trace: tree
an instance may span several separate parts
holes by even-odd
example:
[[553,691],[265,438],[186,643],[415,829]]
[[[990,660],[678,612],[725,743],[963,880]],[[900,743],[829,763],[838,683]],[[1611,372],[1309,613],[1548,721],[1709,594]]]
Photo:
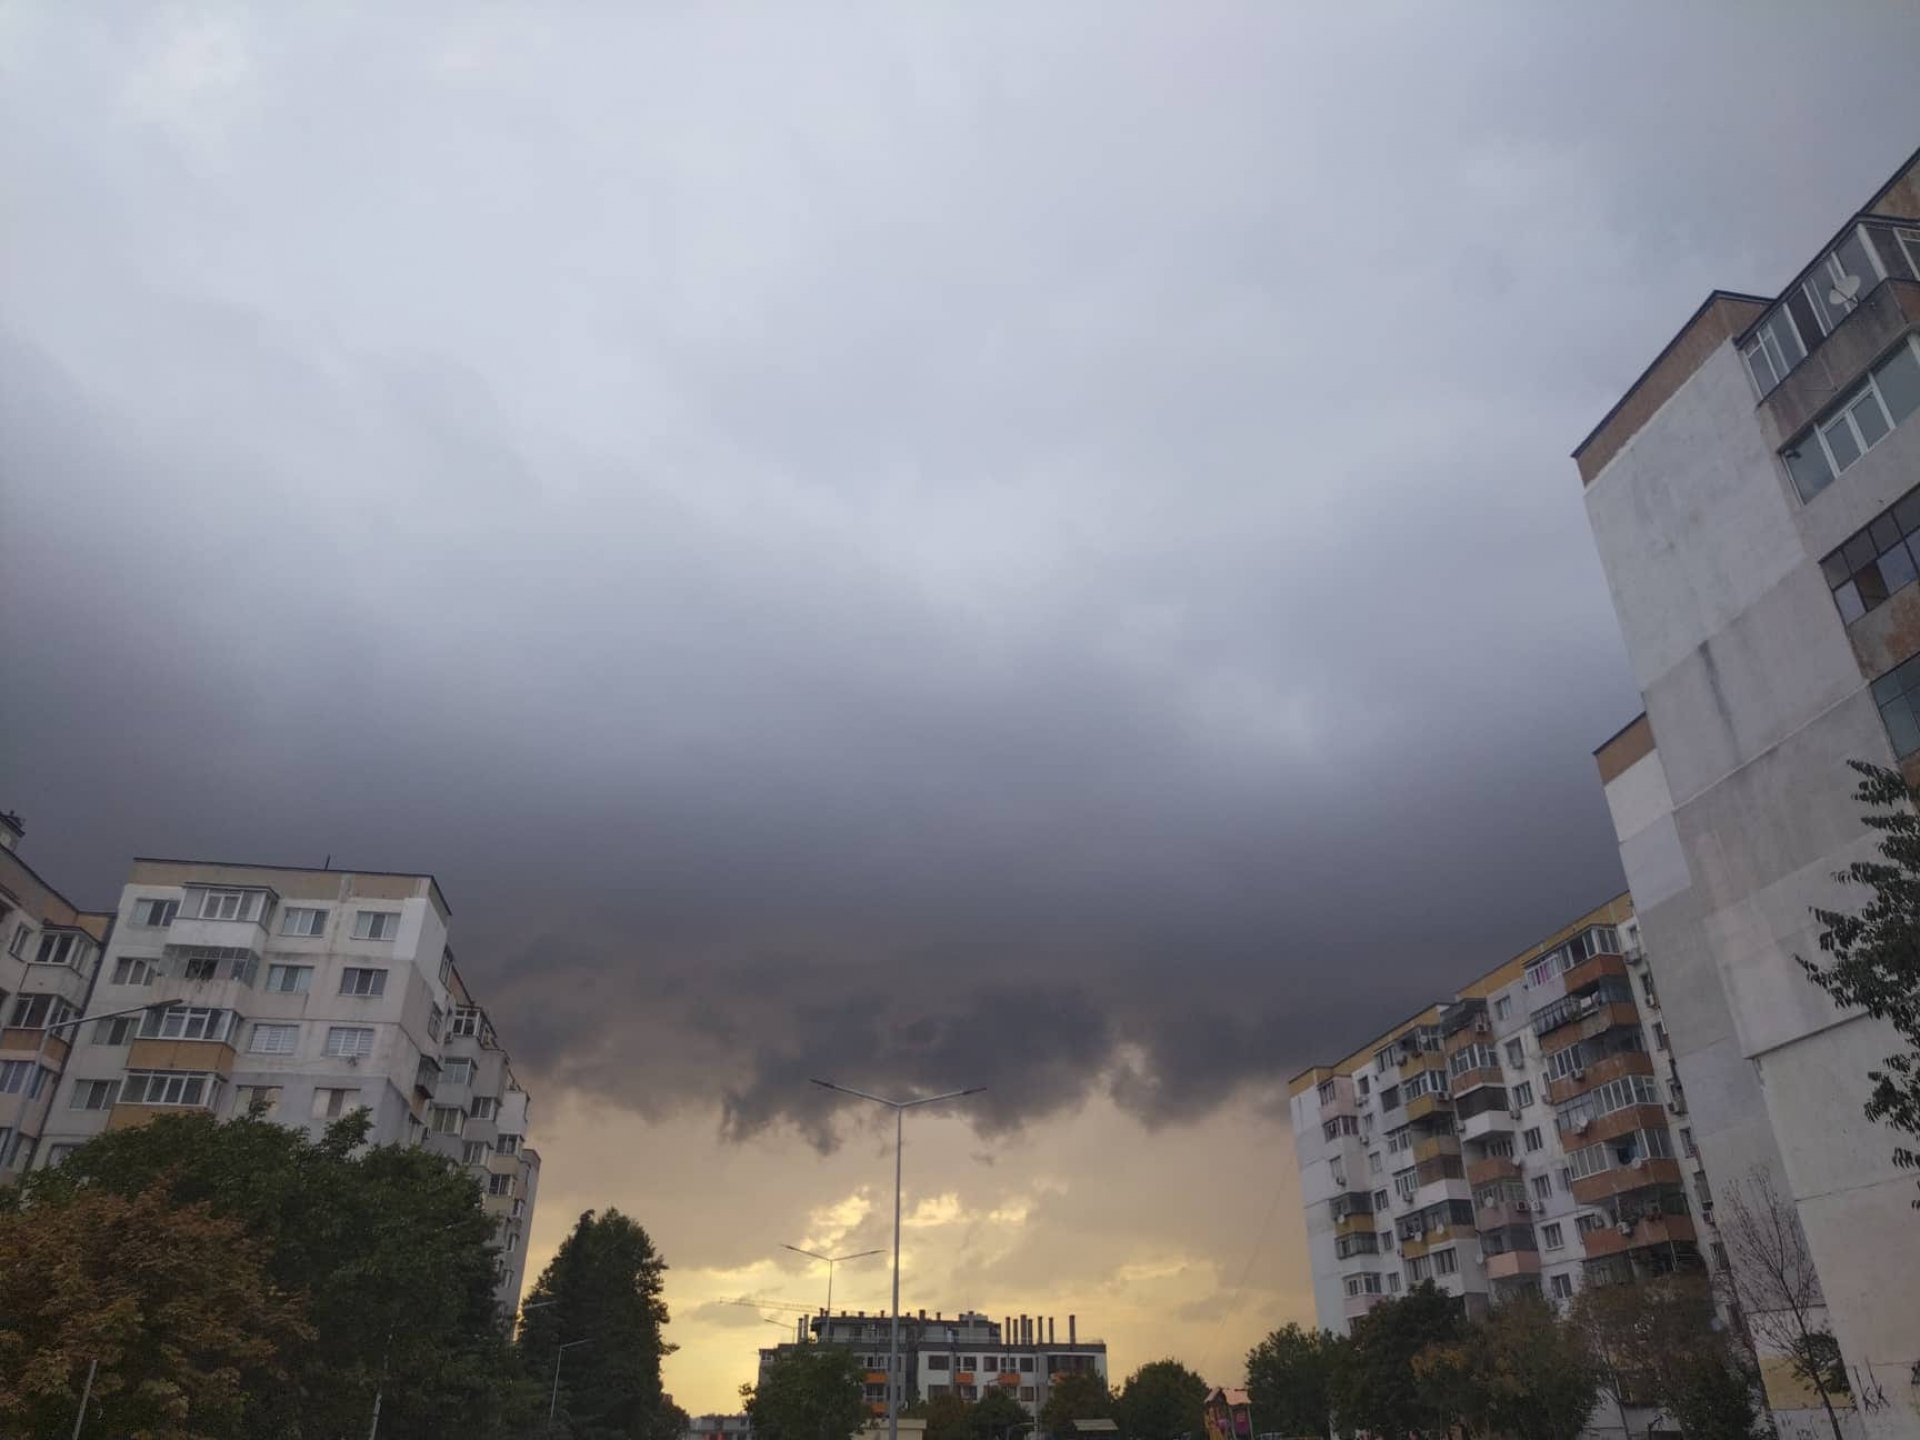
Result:
[[1047,1400],[1041,1411],[1040,1421],[1043,1429],[1052,1434],[1061,1434],[1076,1420],[1114,1417],[1114,1400],[1103,1377],[1092,1371],[1059,1373],[1051,1381]]
[[275,1285],[265,1271],[263,1249],[235,1220],[217,1217],[206,1203],[183,1205],[162,1184],[130,1197],[99,1189],[72,1191],[0,1213],[0,1434],[66,1436],[75,1423],[90,1366],[89,1434],[139,1435],[151,1440],[231,1440],[271,1433],[261,1400],[286,1386],[284,1359],[313,1338],[298,1302]]
[[1847,1395],[1849,1388],[1837,1341],[1826,1326],[1824,1298],[1794,1203],[1779,1194],[1769,1171],[1759,1166],[1722,1197],[1719,1229],[1728,1252],[1728,1283],[1750,1330],[1770,1351],[1783,1355],[1794,1378],[1819,1396],[1835,1440],[1843,1439],[1833,1400],[1834,1394]]
[[901,1413],[906,1416],[926,1420],[925,1440],[972,1440],[971,1412],[974,1408],[956,1394],[950,1392],[917,1403]]
[[[1920,794],[1898,772],[1855,760],[1848,765],[1862,777],[1855,798],[1867,810],[1862,823],[1882,833],[1879,861],[1856,861],[1834,878],[1872,892],[1872,898],[1856,916],[1814,907],[1811,913],[1823,927],[1818,943],[1826,962],[1797,958],[1805,973],[1841,1007],[1860,1007],[1872,1018],[1887,1021],[1909,1048],[1886,1058],[1881,1069],[1869,1072],[1870,1092],[1864,1106],[1865,1117],[1909,1136],[1920,1136]],[[1905,1144],[1895,1146],[1892,1159],[1901,1168],[1920,1169],[1920,1154]]]
[[974,1440],[1004,1440],[1012,1427],[1025,1424],[1028,1418],[1024,1409],[1005,1386],[992,1386],[983,1392],[978,1402],[966,1410],[966,1434]]
[[1457,1417],[1432,1409],[1433,1386],[1423,1385],[1414,1373],[1413,1358],[1430,1346],[1448,1346],[1460,1340],[1463,1322],[1456,1302],[1427,1280],[1401,1298],[1385,1301],[1354,1321],[1348,1341],[1334,1369],[1331,1390],[1336,1418],[1343,1433],[1364,1430],[1387,1437],[1441,1431]]
[[1430,1346],[1414,1358],[1415,1369],[1429,1388],[1428,1406],[1436,1413],[1457,1416],[1474,1428],[1523,1440],[1570,1440],[1584,1428],[1600,1394],[1600,1374],[1583,1334],[1536,1294],[1521,1294],[1497,1304],[1485,1319],[1467,1327],[1460,1341]]
[[1129,1376],[1114,1402],[1114,1418],[1126,1440],[1168,1440],[1172,1437],[1193,1436],[1197,1440],[1204,1432],[1203,1403],[1210,1388],[1197,1373],[1171,1358],[1146,1363]]
[[1669,1276],[1633,1285],[1588,1286],[1574,1300],[1572,1319],[1586,1337],[1605,1386],[1620,1405],[1651,1404],[1665,1410],[1689,1440],[1748,1440],[1757,1426],[1751,1367],[1716,1322],[1709,1283],[1697,1276]]
[[221,1123],[206,1115],[162,1116],[145,1125],[104,1134],[76,1150],[60,1167],[33,1172],[24,1183],[21,1204],[30,1209],[70,1202],[85,1190],[134,1198],[163,1183],[175,1202],[232,1222],[255,1245],[269,1281],[285,1294],[303,1296],[312,1338],[284,1359],[285,1382],[255,1394],[259,1435],[364,1433],[378,1394],[382,1436],[390,1440],[455,1431],[481,1438],[513,1429],[529,1398],[503,1338],[494,1301],[494,1227],[472,1175],[443,1158],[413,1147],[364,1147],[367,1119],[362,1113],[334,1123],[317,1143],[303,1132],[252,1116]]
[[1269,1334],[1247,1353],[1246,1379],[1252,1413],[1259,1428],[1286,1436],[1327,1435],[1332,1406],[1330,1388],[1339,1340],[1328,1331],[1304,1329],[1294,1322]]
[[601,1214],[585,1211],[527,1298],[518,1348],[531,1374],[547,1377],[553,1370],[563,1344],[570,1347],[561,1363],[560,1401],[574,1440],[655,1440],[666,1405],[661,1379],[661,1359],[675,1348],[662,1338],[668,1314],[661,1292],[666,1265],[643,1228],[614,1208]]
[[767,1367],[758,1386],[742,1386],[744,1406],[756,1440],[846,1440],[868,1420],[863,1395],[863,1372],[851,1351],[839,1346],[813,1345],[786,1349]]

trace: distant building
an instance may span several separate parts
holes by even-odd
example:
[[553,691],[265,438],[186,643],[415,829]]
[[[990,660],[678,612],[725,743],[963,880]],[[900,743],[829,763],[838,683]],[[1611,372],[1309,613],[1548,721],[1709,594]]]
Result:
[[[1913,1172],[1894,1165],[1898,1134],[1862,1118],[1871,1072],[1900,1047],[1891,1027],[1836,1008],[1795,963],[1819,955],[1816,907],[1855,911],[1867,897],[1834,881],[1851,863],[1875,857],[1878,836],[1861,822],[1847,761],[1863,760],[1920,774],[1920,289],[1920,154],[1827,238],[1776,296],[1713,292],[1574,452],[1587,512],[1645,712],[1597,752],[1625,871],[1669,1007],[1675,1063],[1698,1107],[1692,1124],[1722,1196],[1757,1169],[1795,1206],[1860,1407],[1856,1421],[1871,1437],[1920,1437],[1920,1256]],[[1779,1354],[1760,1356],[1774,1408],[1810,1403]],[[1795,1433],[1825,1428],[1818,1412]]]
[[683,1440],[746,1440],[751,1434],[751,1426],[747,1416],[743,1414],[708,1414],[691,1418],[687,1429],[683,1434]]
[[[998,1322],[971,1310],[952,1317],[920,1311],[900,1318],[900,1346],[905,1384],[900,1396],[901,1405],[951,1394],[972,1402],[997,1388],[1037,1417],[1059,1375],[1078,1372],[1096,1374],[1105,1382],[1108,1373],[1105,1341],[1078,1337],[1076,1316],[1067,1316],[1063,1338],[1054,1317],[1009,1316]],[[761,1374],[773,1360],[805,1343],[833,1344],[852,1349],[865,1371],[865,1398],[873,1414],[886,1413],[890,1320],[885,1313],[843,1312],[831,1315],[817,1314],[801,1322],[810,1338],[761,1350]]]

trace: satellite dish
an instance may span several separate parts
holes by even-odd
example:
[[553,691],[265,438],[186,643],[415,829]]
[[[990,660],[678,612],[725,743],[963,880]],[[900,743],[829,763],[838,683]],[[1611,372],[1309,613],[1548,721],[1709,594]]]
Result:
[[1851,304],[1861,288],[1860,277],[1850,274],[1842,274],[1835,282],[1828,296],[1830,303],[1840,308]]

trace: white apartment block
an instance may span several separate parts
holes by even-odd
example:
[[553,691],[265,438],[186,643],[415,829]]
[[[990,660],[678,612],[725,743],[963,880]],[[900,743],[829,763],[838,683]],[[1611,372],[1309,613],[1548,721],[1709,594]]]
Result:
[[[1899,1135],[1862,1117],[1870,1071],[1901,1047],[1890,1027],[1836,1009],[1795,962],[1820,955],[1813,906],[1854,911],[1868,898],[1833,876],[1878,847],[1853,801],[1856,758],[1920,774],[1920,362],[1920,154],[1821,245],[1777,297],[1714,292],[1575,452],[1589,518],[1646,713],[1596,752],[1630,887],[1668,1006],[1678,1071],[1694,1101],[1696,1138],[1722,1192],[1759,1170],[1794,1202],[1859,1405],[1853,1422],[1873,1437],[1920,1437],[1920,1248],[1914,1175],[1891,1162]],[[1776,1354],[1760,1356],[1775,1409],[1805,1398]]]
[[36,1164],[53,1166],[92,1136],[186,1108],[229,1118],[254,1111],[317,1135],[341,1115],[364,1109],[371,1119],[370,1143],[426,1145],[476,1173],[498,1222],[501,1306],[509,1312],[517,1305],[539,1169],[538,1153],[527,1146],[528,1100],[488,1019],[467,993],[448,943],[449,907],[431,876],[138,858],[126,885],[78,1027],[46,1123]]
[[[1583,1286],[1712,1267],[1711,1198],[1689,1126],[1687,1098],[1672,1070],[1658,992],[1640,949],[1631,903],[1623,895],[1333,1064],[1306,1069],[1291,1082],[1291,1114],[1319,1324],[1340,1334],[1374,1306],[1429,1280],[1475,1316],[1506,1295],[1530,1289],[1562,1305]],[[1620,1430],[1618,1413],[1595,1415],[1590,1434]],[[1628,1409],[1625,1419],[1643,1432],[1650,1415]]]

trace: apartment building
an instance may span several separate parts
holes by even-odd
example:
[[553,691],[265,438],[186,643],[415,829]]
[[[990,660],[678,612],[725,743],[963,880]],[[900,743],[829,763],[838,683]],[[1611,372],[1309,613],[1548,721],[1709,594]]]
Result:
[[[905,1378],[900,1404],[950,1395],[972,1402],[998,1388],[1037,1418],[1057,1378],[1068,1373],[1091,1373],[1107,1380],[1106,1342],[1078,1337],[1076,1316],[1067,1316],[1063,1338],[1056,1317],[1007,1316],[998,1322],[974,1310],[951,1316],[921,1312],[900,1316],[901,1373]],[[777,1358],[802,1343],[832,1344],[852,1349],[865,1370],[865,1398],[872,1414],[885,1414],[891,1322],[886,1313],[857,1311],[812,1315],[799,1322],[806,1339],[760,1350],[761,1373]]]
[[113,924],[112,915],[81,910],[37,874],[18,852],[25,828],[18,815],[0,812],[0,1183],[11,1183],[31,1165],[53,1104],[54,1093],[72,1047],[73,1021],[84,1007]]
[[[1694,1133],[1721,1191],[1768,1173],[1796,1207],[1859,1404],[1858,1422],[1870,1436],[1920,1436],[1920,1241],[1915,1228],[1913,1176],[1890,1161],[1897,1137],[1861,1117],[1869,1071],[1900,1047],[1889,1027],[1836,1009],[1795,963],[1820,952],[1812,906],[1856,909],[1863,899],[1832,876],[1877,848],[1854,805],[1852,759],[1920,772],[1920,355],[1920,154],[1829,237],[1778,295],[1712,293],[1574,453],[1589,518],[1645,712],[1596,752],[1628,879],[1668,1011],[1675,1062],[1694,1104]],[[1770,1394],[1780,1406],[1796,1391],[1778,1355],[1761,1354]]]
[[1582,1287],[1714,1266],[1710,1196],[1690,1125],[1687,1096],[1670,1064],[1670,1042],[1630,899],[1623,895],[1594,910],[1335,1063],[1303,1070],[1290,1084],[1290,1104],[1319,1324],[1339,1333],[1377,1304],[1429,1280],[1475,1316],[1506,1295],[1531,1290],[1563,1304]]
[[230,1117],[253,1112],[318,1133],[340,1116],[364,1109],[371,1119],[371,1143],[421,1144],[461,1162],[478,1176],[499,1224],[501,1305],[517,1306],[539,1167],[538,1154],[526,1144],[529,1102],[487,1016],[468,993],[448,942],[449,908],[432,876],[138,858],[121,893],[81,1025],[75,1028],[35,1164],[54,1165],[91,1137],[185,1108]]

